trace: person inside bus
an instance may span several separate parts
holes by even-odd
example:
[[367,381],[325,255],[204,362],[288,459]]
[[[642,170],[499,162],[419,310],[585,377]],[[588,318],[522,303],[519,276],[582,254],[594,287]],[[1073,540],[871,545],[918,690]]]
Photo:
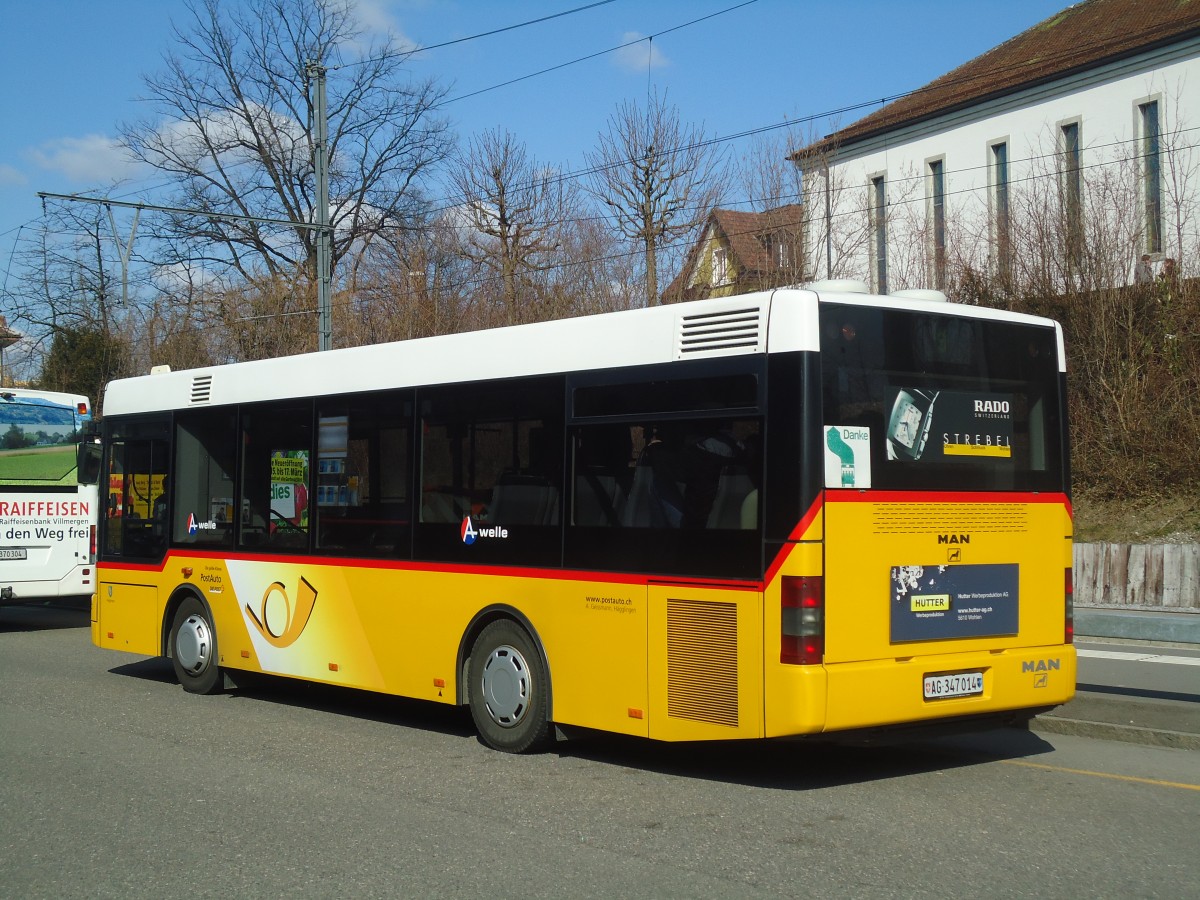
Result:
[[641,427],[645,444],[638,458],[630,502],[632,516],[629,524],[659,528],[679,528],[683,519],[684,499],[682,491],[683,473],[680,467],[678,437],[669,426],[648,424]]
[[713,428],[689,435],[684,444],[682,455],[685,488],[682,527],[692,529],[703,529],[708,527],[721,484],[721,476],[744,460],[744,448],[732,431],[732,422],[720,422]]
[[647,441],[637,465],[650,473],[648,494],[651,526],[688,529],[706,529],[719,492],[722,474],[744,459],[744,449],[732,432],[730,422],[712,423],[715,427],[689,431],[666,425],[650,425],[642,427]]
[[151,513],[153,537],[157,540],[165,540],[167,534],[168,504],[167,498],[168,492],[168,478],[164,476],[160,492],[154,500]]

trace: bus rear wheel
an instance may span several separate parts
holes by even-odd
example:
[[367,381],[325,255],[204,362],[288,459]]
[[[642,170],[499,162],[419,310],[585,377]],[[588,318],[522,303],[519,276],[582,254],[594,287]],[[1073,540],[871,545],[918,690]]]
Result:
[[475,642],[470,659],[469,703],[473,719],[482,740],[491,747],[504,752],[521,753],[538,750],[548,744],[551,734],[548,713],[548,673],[539,653],[526,631],[512,621],[505,619],[488,624]]
[[187,692],[200,694],[211,694],[220,692],[222,683],[218,662],[215,631],[208,610],[197,598],[190,597],[183,600],[176,612],[171,629],[170,640],[171,657],[178,680]]

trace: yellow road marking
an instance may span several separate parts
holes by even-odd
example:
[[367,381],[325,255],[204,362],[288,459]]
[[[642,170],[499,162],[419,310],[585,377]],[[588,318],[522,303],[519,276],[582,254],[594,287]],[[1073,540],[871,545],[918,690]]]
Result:
[[1200,791],[1200,785],[1196,784],[1182,783],[1132,776],[1114,774],[1049,765],[1017,760],[1002,760],[1002,762],[1013,765],[1072,774],[1083,775],[1122,781],[1189,790]]

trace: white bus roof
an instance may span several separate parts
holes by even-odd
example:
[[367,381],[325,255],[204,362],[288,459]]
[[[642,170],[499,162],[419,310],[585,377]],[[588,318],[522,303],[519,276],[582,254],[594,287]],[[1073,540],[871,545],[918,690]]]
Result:
[[112,381],[105,391],[103,414],[115,415],[347,393],[663,363],[684,360],[819,349],[818,302],[836,302],[1041,325],[1056,328],[1060,365],[1064,357],[1061,329],[1052,320],[991,309],[923,300],[789,288],[771,291],[486,330],[149,375]]

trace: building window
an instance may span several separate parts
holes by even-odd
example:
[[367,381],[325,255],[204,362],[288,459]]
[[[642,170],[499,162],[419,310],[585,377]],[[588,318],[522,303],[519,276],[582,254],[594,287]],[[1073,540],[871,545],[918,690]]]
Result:
[[1065,250],[1070,264],[1078,265],[1082,258],[1083,246],[1083,225],[1082,160],[1080,122],[1063,123],[1060,127],[1060,177]]
[[886,294],[888,289],[887,230],[887,204],[885,175],[871,177],[869,203],[870,226],[872,237],[872,261],[873,287],[879,294]]
[[1139,106],[1140,132],[1140,153],[1142,160],[1142,191],[1145,241],[1144,248],[1147,253],[1158,253],[1162,251],[1162,203],[1161,180],[1161,136],[1158,101],[1150,101]]
[[729,276],[727,250],[723,248],[714,248],[712,252],[712,286],[719,286],[729,283]]
[[944,289],[946,278],[946,229],[945,206],[945,179],[944,160],[935,160],[928,163],[929,182],[930,220],[933,260],[933,282],[936,289]]
[[1010,177],[1007,142],[998,142],[991,146],[991,156],[993,191],[993,231],[996,255],[997,274],[1007,278],[1011,273],[1011,224],[1009,191]]

